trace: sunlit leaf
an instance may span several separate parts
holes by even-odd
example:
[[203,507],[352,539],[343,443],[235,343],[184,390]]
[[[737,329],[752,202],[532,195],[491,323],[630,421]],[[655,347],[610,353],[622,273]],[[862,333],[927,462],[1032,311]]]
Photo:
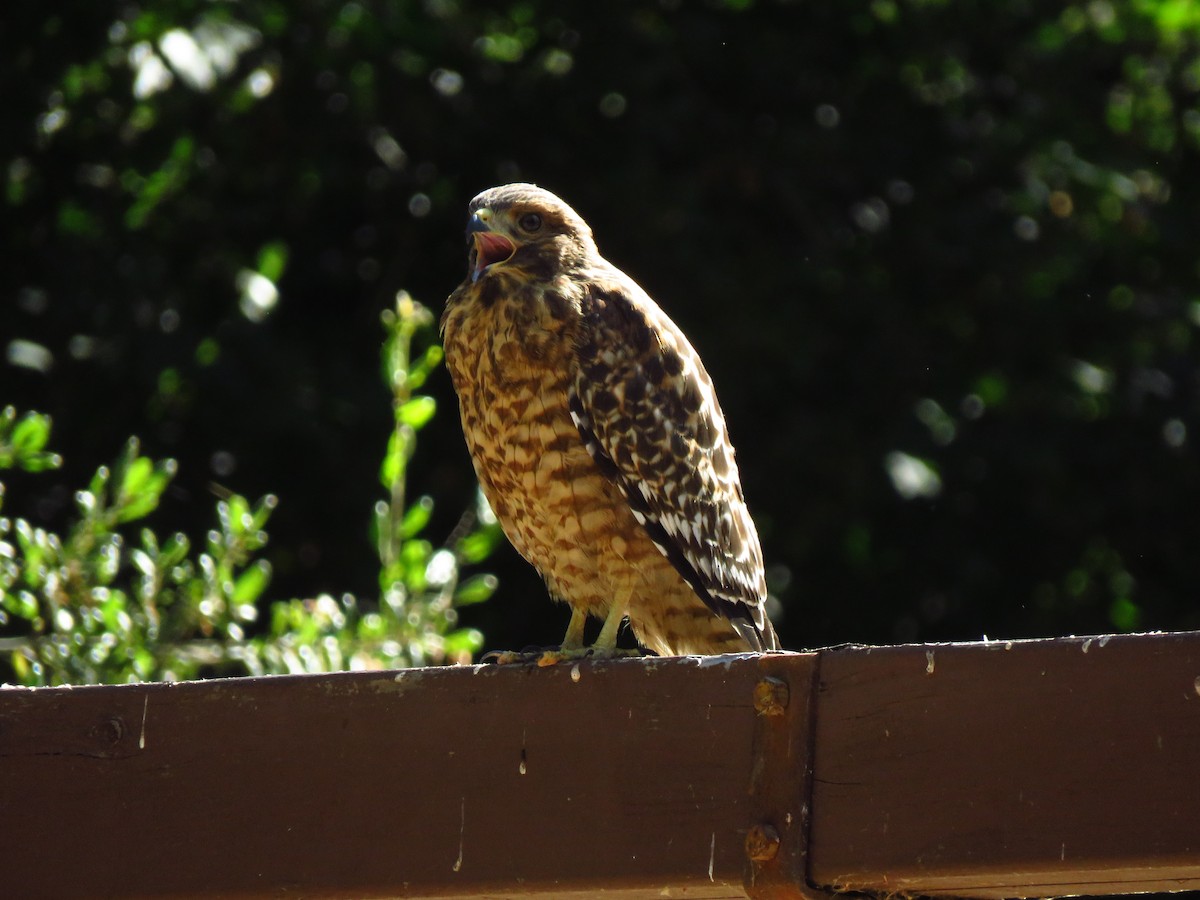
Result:
[[132,461],[123,471],[121,490],[122,494],[127,497],[133,497],[140,493],[149,480],[153,473],[153,463],[149,458],[142,457]]
[[246,498],[238,494],[233,494],[227,500],[228,511],[227,515],[228,527],[232,533],[237,534],[244,533],[253,521],[250,511],[250,507]]
[[404,573],[403,581],[414,590],[423,590],[426,584],[426,571],[433,552],[433,546],[427,541],[413,539],[405,542],[402,547],[400,560]]
[[49,416],[31,413],[25,415],[13,428],[11,436],[11,444],[18,458],[22,457],[40,450],[44,447],[50,435],[51,421]]
[[411,441],[411,434],[401,428],[392,432],[380,470],[379,479],[381,484],[389,490],[402,477],[408,458]]
[[396,418],[399,423],[410,426],[415,430],[424,426],[436,413],[436,402],[433,397],[421,395],[413,398],[404,403],[397,409]]
[[288,260],[288,246],[282,241],[275,241],[265,245],[260,249],[257,262],[257,271],[272,282],[278,283],[286,268]]
[[432,498],[423,496],[407,510],[401,523],[400,531],[403,538],[410,538],[421,532],[430,520],[434,506]]
[[130,551],[129,557],[132,564],[144,575],[148,577],[153,577],[157,568],[153,559],[143,550],[136,548]]
[[173,460],[166,460],[155,466],[148,458],[142,457],[135,460],[125,468],[121,491],[123,503],[118,510],[118,521],[122,523],[133,521],[147,515],[157,507],[163,493],[173,477],[177,467]]
[[430,372],[434,370],[442,361],[444,357],[444,352],[441,346],[435,344],[427,348],[420,358],[411,365],[407,374],[407,385],[410,390],[420,389],[425,382]]
[[232,599],[235,604],[252,604],[259,598],[269,583],[271,571],[269,564],[264,561],[259,561],[246,569],[235,581]]
[[263,496],[255,506],[253,510],[251,522],[249,528],[256,531],[262,530],[265,526],[271,515],[278,505],[279,501],[275,495],[268,494]]
[[454,593],[454,605],[464,606],[484,602],[492,596],[498,586],[498,580],[494,575],[488,574],[474,576],[463,582]]
[[499,528],[495,526],[491,526],[468,535],[462,539],[458,546],[457,551],[462,560],[468,564],[481,562],[488,556],[498,544],[502,534]]
[[109,480],[111,473],[108,467],[104,466],[99,466],[89,484],[88,490],[91,494],[98,496],[102,494]]
[[449,657],[457,657],[474,655],[483,647],[484,639],[483,633],[476,629],[469,628],[456,630],[447,635],[444,640],[444,652]]

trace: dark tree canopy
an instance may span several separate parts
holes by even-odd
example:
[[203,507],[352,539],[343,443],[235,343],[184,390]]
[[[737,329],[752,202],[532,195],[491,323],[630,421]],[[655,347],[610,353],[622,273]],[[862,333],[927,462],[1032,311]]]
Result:
[[[70,510],[70,488],[136,433],[150,453],[178,458],[181,470],[162,515],[186,530],[203,529],[214,489],[281,497],[272,525],[273,596],[371,590],[368,524],[392,410],[378,376],[379,314],[402,287],[436,310],[465,272],[464,205],[481,188],[516,179],[539,182],[567,199],[592,225],[602,252],[641,282],[692,338],[717,382],[763,542],[785,645],[1198,627],[1200,329],[1200,20],[1189,3],[836,2],[581,3],[317,2],[145,0],[116,7],[76,2],[13,7],[0,34],[5,194],[0,403],[53,414],[63,471],[13,480],[4,505],[50,524]],[[468,613],[495,647],[555,640],[566,612],[550,610],[535,574],[508,549],[490,564],[503,580],[497,599]],[[414,487],[438,500],[434,526],[449,530],[476,488],[443,372],[428,386],[441,406],[415,461]]]

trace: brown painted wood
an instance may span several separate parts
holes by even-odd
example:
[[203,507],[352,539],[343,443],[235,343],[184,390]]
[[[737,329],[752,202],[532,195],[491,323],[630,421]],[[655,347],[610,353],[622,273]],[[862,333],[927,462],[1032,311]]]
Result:
[[988,644],[846,649],[821,654],[809,874],[815,883],[868,891],[994,897],[1096,894],[1200,889],[1200,635],[1194,633]]
[[1200,889],[1200,634],[1181,634],[988,644],[842,649],[806,654],[591,663],[543,669],[487,667],[112,687],[0,690],[0,894],[17,897],[618,897],[813,898],[831,890],[994,897]]
[[[746,836],[760,811],[750,793],[759,721],[753,702],[761,659],[746,655],[698,660],[629,660],[540,669],[483,667],[106,687],[0,690],[0,842],[5,897],[219,897],[562,896],[733,898],[746,896]],[[815,656],[786,656],[806,711]]]
[[809,814],[813,755],[812,741],[817,665],[797,663],[796,657],[775,655],[762,657],[756,694],[755,751],[750,787],[753,820],[758,830],[749,836],[746,883],[750,895],[758,900],[823,896],[823,892],[810,890],[807,884]]

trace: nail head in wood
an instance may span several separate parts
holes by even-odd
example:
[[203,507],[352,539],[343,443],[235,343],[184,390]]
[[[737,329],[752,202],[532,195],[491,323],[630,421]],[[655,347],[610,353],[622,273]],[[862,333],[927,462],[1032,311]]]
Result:
[[752,826],[747,833],[745,844],[747,856],[752,860],[759,862],[765,862],[774,859],[778,853],[780,845],[780,838],[778,833],[771,825],[763,823]]
[[789,689],[786,682],[772,677],[766,677],[757,682],[754,691],[754,706],[759,715],[772,716],[783,715],[789,702]]

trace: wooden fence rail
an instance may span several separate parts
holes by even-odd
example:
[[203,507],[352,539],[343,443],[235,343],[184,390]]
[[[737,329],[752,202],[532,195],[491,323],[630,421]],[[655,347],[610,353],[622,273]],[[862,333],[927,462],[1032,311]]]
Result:
[[478,667],[101,687],[0,690],[0,894],[16,898],[265,897],[815,897],[841,891],[999,897],[1200,889],[1200,633],[972,644],[840,648],[809,653],[591,662],[548,668]]

